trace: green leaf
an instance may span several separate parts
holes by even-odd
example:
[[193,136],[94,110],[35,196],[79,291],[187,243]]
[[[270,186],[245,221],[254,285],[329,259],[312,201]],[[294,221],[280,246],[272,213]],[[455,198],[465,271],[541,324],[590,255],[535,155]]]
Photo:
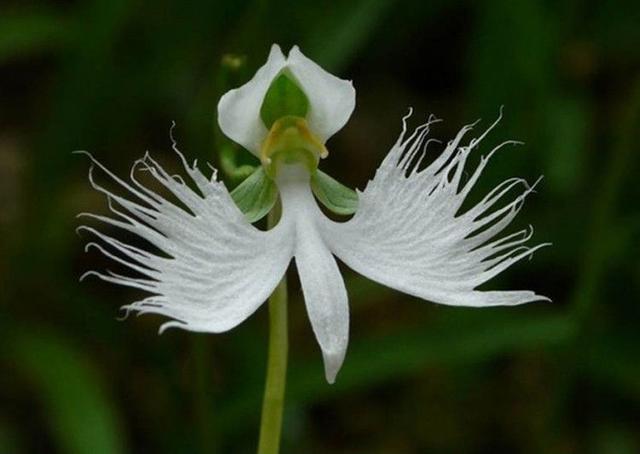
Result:
[[271,84],[266,94],[260,110],[260,116],[267,128],[270,128],[274,122],[283,117],[288,116],[305,117],[309,109],[309,101],[306,95],[302,90],[290,77],[285,74],[280,74]]
[[[393,0],[359,0],[348,2],[338,2],[329,9],[319,4],[322,14],[316,14],[304,39],[303,48],[308,55],[312,55],[316,61],[324,67],[335,71],[343,69],[350,60],[360,51],[366,48],[367,44],[385,21],[386,17],[395,11]],[[327,40],[327,35],[332,38]],[[421,17],[429,17],[427,14]]]
[[264,217],[273,207],[277,199],[278,194],[276,184],[266,174],[263,167],[258,167],[253,173],[231,192],[231,197],[250,223],[256,222]]
[[587,349],[585,360],[582,364],[592,380],[602,386],[615,391],[624,398],[640,402],[640,364],[637,360],[637,344],[633,333],[621,333],[618,327],[614,330],[606,331],[597,336],[592,336],[591,343]]
[[20,438],[20,432],[0,415],[0,452],[16,454],[27,452],[24,448],[22,440]]
[[637,453],[640,445],[638,445],[636,433],[633,430],[618,422],[606,421],[600,421],[598,425],[588,434],[589,446],[595,448],[590,452],[595,452],[601,454],[630,454]]
[[113,397],[107,394],[100,376],[92,363],[92,359],[61,335],[38,327],[23,327],[4,334],[6,351],[17,372],[34,388],[34,393],[43,404],[59,452],[74,454],[118,454],[126,452],[124,437],[118,416],[113,405]]
[[[549,160],[547,166],[548,170],[545,175],[553,189],[563,194],[574,193],[584,186],[586,153],[580,152],[587,147],[586,142],[588,136],[587,129],[590,122],[586,100],[578,97],[556,96],[550,102],[550,108],[545,116],[547,130],[553,132],[548,137],[547,154],[554,158]],[[562,135],[556,132],[562,130]]]
[[[430,325],[401,331],[382,337],[378,336],[354,340],[350,343],[348,357],[334,385],[328,387],[322,373],[322,362],[317,358],[311,358],[308,362],[292,361],[287,381],[288,385],[287,398],[299,405],[310,402],[321,402],[326,399],[368,389],[391,380],[405,378],[428,368],[466,366],[515,352],[562,346],[574,340],[576,329],[574,321],[563,315],[515,315],[498,308],[479,311],[463,311],[453,308],[444,313]],[[261,392],[259,388],[250,387],[239,393],[220,407],[219,414],[225,417],[218,422],[226,430],[237,429],[241,424],[255,423],[245,415],[260,404]]]
[[336,214],[347,215],[353,214],[357,210],[358,204],[358,194],[353,190],[343,185],[322,171],[318,170],[312,176],[311,181],[311,185],[313,192],[320,202],[328,209]]
[[46,11],[38,11],[29,13],[5,12],[0,18],[0,63],[17,57],[30,58],[34,54],[47,52],[60,49],[70,41],[69,24],[60,17]]

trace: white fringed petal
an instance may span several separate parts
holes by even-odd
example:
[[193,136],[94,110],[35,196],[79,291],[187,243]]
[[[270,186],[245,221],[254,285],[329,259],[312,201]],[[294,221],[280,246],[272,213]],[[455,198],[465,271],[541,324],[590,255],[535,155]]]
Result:
[[[161,331],[168,327],[179,327],[190,331],[209,332],[224,332],[236,326],[254,312],[269,296],[287,269],[293,253],[292,234],[286,224],[264,233],[247,223],[223,184],[217,181],[215,171],[209,180],[194,165],[190,167],[181,155],[185,169],[199,190],[194,192],[179,176],[171,176],[147,154],[143,159],[136,162],[131,170],[131,182],[123,181],[92,158],[93,162],[128,193],[126,198],[96,185],[90,172],[91,184],[107,196],[113,217],[89,214],[85,215],[126,231],[150,243],[157,252],[150,252],[114,238],[92,227],[83,226],[79,229],[93,233],[99,241],[88,245],[96,248],[108,257],[134,272],[137,276],[125,276],[108,271],[104,273],[92,271],[88,273],[112,283],[142,289],[152,296],[122,307],[128,311],[160,314],[173,319],[161,326]],[[141,184],[134,176],[137,169],[146,171],[184,206],[180,207]]]
[[344,126],[355,108],[355,91],[351,82],[337,78],[303,55],[296,45],[291,50],[286,60],[279,46],[274,44],[265,65],[260,68],[252,79],[243,86],[229,91],[221,99],[218,105],[218,122],[224,134],[258,156],[261,143],[268,133],[260,117],[260,110],[265,96],[273,80],[285,70],[293,77],[308,98],[310,110],[306,116],[310,129],[323,143]]
[[[531,237],[532,231],[523,231],[495,240],[491,240],[508,226],[522,206],[524,199],[534,189],[523,180],[515,178],[507,180],[494,189],[478,204],[465,212],[460,212],[461,205],[491,157],[502,145],[482,158],[477,167],[463,183],[464,168],[468,155],[495,125],[497,121],[480,138],[471,140],[467,146],[460,146],[463,137],[472,127],[467,125],[447,146],[441,156],[423,170],[419,167],[426,150],[426,138],[430,124],[436,120],[429,121],[406,139],[406,123],[400,137],[360,197],[358,210],[352,219],[346,223],[324,222],[323,236],[336,255],[354,270],[373,280],[412,295],[441,304],[476,307],[502,305],[513,305],[549,299],[529,291],[479,291],[475,289],[516,262],[530,255],[544,244],[530,248],[522,245]],[[502,203],[510,190],[521,185],[526,189],[511,202]]]
[[294,224],[296,234],[294,255],[307,310],[312,327],[323,354],[326,378],[329,383],[334,383],[336,376],[342,365],[348,344],[349,330],[349,313],[347,292],[337,264],[325,242],[318,230],[318,224],[324,222],[325,217],[319,209],[310,190],[308,171],[301,167],[294,166],[282,168],[277,179],[282,198],[283,212],[282,224]]

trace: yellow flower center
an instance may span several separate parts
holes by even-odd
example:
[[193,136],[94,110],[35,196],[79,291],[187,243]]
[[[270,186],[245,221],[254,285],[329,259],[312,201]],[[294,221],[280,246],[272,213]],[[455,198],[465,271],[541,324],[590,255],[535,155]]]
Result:
[[273,123],[260,149],[260,160],[268,175],[274,178],[280,166],[284,164],[302,163],[311,173],[317,168],[320,158],[326,158],[328,152],[321,140],[313,134],[304,118],[296,116],[284,116]]

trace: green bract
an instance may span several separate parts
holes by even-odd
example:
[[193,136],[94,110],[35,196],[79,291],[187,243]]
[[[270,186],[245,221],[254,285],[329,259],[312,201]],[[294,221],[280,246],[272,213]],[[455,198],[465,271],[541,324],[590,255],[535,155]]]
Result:
[[266,176],[264,168],[258,167],[253,173],[231,192],[231,196],[235,203],[245,216],[248,222],[252,223],[261,219],[268,214],[275,204],[277,200],[278,194],[277,188],[273,180]]
[[[278,195],[277,188],[274,181],[267,175],[263,167],[259,167],[253,173],[231,192],[231,197],[250,223],[256,222],[266,216],[276,203]],[[343,185],[322,171],[317,170],[311,174],[311,189],[320,203],[333,213],[341,215],[349,215],[356,212],[358,205],[358,194],[353,190]]]
[[353,190],[343,185],[327,174],[318,169],[311,176],[311,187],[314,194],[319,201],[328,209],[334,213],[344,215],[349,215],[355,213],[358,206],[358,194]]

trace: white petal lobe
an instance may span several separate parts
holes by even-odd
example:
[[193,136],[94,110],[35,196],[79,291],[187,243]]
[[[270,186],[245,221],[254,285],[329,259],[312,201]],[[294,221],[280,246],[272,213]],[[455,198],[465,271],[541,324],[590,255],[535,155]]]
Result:
[[[307,171],[301,168],[283,169],[278,181],[281,193],[283,206],[283,216],[282,223],[294,223],[296,232],[295,261],[300,279],[307,311],[315,334],[322,351],[324,361],[326,378],[329,383],[333,383],[345,357],[349,334],[349,316],[348,299],[344,283],[337,264],[318,228],[318,223],[323,221],[324,216],[318,208],[310,190]],[[288,170],[292,171],[287,175]]]
[[265,96],[272,82],[286,65],[285,58],[279,46],[274,44],[271,49],[267,62],[260,68],[249,82],[239,88],[231,90],[224,94],[218,103],[218,120],[220,127],[224,134],[258,156],[261,143],[268,132],[260,117],[260,110]]
[[349,320],[348,298],[342,277],[336,262],[331,253],[316,231],[311,227],[298,229],[298,237],[295,260],[302,287],[308,314],[316,337],[321,347],[325,365],[325,374],[328,382],[333,383],[344,359],[348,342]]
[[288,58],[288,62],[291,72],[297,80],[310,101],[311,110],[307,119],[311,130],[323,141],[327,140],[344,126],[350,117],[355,107],[355,89],[350,81],[343,80],[327,72],[314,62],[302,54],[298,47],[294,46],[291,50]]
[[[84,214],[119,230],[124,230],[153,247],[147,248],[132,245],[92,227],[84,226],[79,228],[97,236],[98,243],[90,243],[105,255],[131,271],[134,275],[128,276],[111,272],[88,272],[106,281],[143,290],[152,295],[123,307],[128,311],[160,314],[174,320],[164,324],[162,329],[175,326],[193,331],[220,332],[231,329],[251,315],[268,297],[284,274],[293,254],[290,226],[282,225],[264,233],[246,222],[242,214],[235,205],[224,185],[216,180],[215,172],[209,180],[194,166],[189,166],[181,155],[182,163],[199,191],[192,190],[181,177],[169,175],[159,164],[147,155],[133,166],[131,183],[122,180],[94,160],[95,164],[129,194],[125,197],[98,186],[90,175],[92,185],[107,196],[113,217]],[[146,187],[134,177],[136,169],[146,171],[167,191],[183,205],[178,206],[160,194]]]
[[[510,179],[499,185],[475,206],[461,213],[461,206],[494,151],[483,157],[475,170],[465,176],[465,163],[470,153],[496,122],[479,138],[464,146],[460,145],[464,136],[472,127],[465,127],[446,147],[443,153],[424,169],[418,167],[426,151],[425,140],[433,119],[406,138],[406,128],[360,197],[358,210],[352,219],[346,223],[324,222],[323,233],[335,255],[356,271],[376,281],[409,294],[441,304],[477,307],[520,304],[547,298],[530,291],[478,291],[477,287],[544,245],[529,248],[523,245],[532,235],[526,231],[494,240],[511,222],[522,207],[524,198],[534,190],[521,179]],[[521,184],[526,189],[510,203],[503,201]]]
[[266,94],[273,80],[282,72],[286,72],[295,80],[308,98],[310,108],[306,118],[313,133],[324,142],[343,127],[351,115],[355,107],[355,90],[351,82],[337,78],[303,55],[296,45],[292,49],[286,59],[279,46],[273,45],[267,61],[257,72],[251,80],[239,88],[231,90],[222,97],[218,105],[218,122],[224,134],[258,156],[260,147],[267,134],[267,130],[260,116],[260,110]]

